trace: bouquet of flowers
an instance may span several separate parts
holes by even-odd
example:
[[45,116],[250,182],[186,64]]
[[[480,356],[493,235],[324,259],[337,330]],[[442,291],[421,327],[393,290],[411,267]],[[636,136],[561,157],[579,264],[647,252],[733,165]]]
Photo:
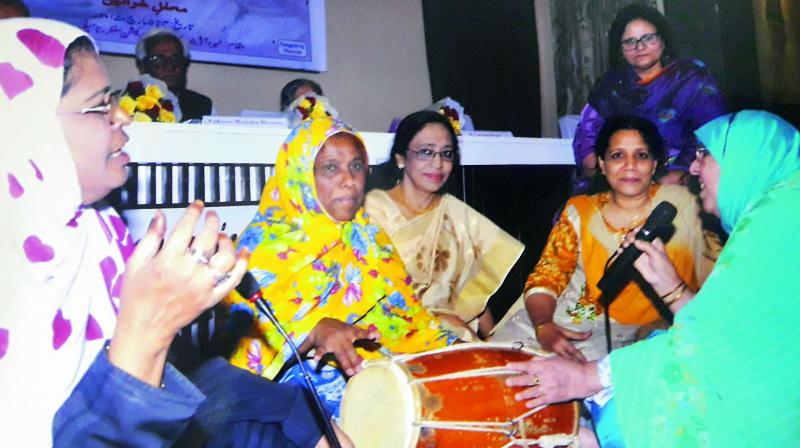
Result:
[[462,134],[462,130],[469,131],[474,130],[471,119],[464,111],[464,108],[456,101],[449,97],[443,99],[436,102],[426,109],[437,112],[445,116],[450,122],[457,136]]
[[461,125],[460,118],[458,112],[454,109],[447,106],[443,106],[437,111],[446,117],[450,123],[456,135],[461,135]]
[[181,114],[177,99],[168,89],[163,82],[146,74],[144,74],[130,80],[120,96],[119,104],[122,109],[132,117],[134,122],[153,122],[172,123],[181,121]]
[[288,123],[291,127],[295,127],[304,120],[313,115],[320,116],[327,115],[333,118],[338,118],[338,112],[326,97],[310,92],[303,96],[296,98],[286,109],[288,116]]

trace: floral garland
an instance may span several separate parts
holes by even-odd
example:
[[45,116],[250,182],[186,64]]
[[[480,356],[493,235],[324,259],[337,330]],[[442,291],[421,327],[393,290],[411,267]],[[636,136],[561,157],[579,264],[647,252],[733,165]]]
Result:
[[172,100],[165,98],[164,94],[158,85],[151,84],[146,86],[142,81],[131,81],[127,85],[119,101],[120,107],[133,118],[134,122],[153,122],[172,123],[176,122],[176,117],[174,113],[175,108]]
[[446,117],[450,123],[456,135],[461,135],[461,124],[459,114],[456,110],[448,106],[443,106],[437,111]]

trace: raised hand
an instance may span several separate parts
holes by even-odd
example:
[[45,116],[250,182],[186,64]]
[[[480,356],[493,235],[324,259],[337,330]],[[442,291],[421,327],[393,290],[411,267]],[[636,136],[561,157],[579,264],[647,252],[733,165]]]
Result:
[[213,306],[237,285],[246,271],[248,254],[244,251],[236,255],[233,244],[227,236],[219,232],[219,220],[214,212],[207,213],[200,233],[193,240],[193,231],[203,212],[203,202],[197,201],[188,207],[168,238],[163,242],[166,226],[164,214],[157,211],[145,235],[128,261],[121,296],[121,302],[117,325],[109,350],[109,358],[112,363],[131,374],[154,385],[160,381],[167,350],[175,334],[205,310]]
[[671,291],[683,281],[678,275],[671,260],[667,256],[665,247],[662,241],[658,238],[651,243],[638,240],[634,242],[635,246],[644,253],[633,263],[637,270],[641,273],[643,278],[651,284],[656,292],[661,296],[665,295]]

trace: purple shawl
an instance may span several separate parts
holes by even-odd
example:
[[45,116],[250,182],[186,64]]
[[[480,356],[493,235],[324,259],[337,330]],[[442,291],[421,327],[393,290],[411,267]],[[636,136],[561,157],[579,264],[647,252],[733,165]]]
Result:
[[724,98],[712,77],[701,61],[694,59],[674,59],[659,76],[644,85],[640,85],[638,76],[631,67],[608,71],[597,80],[590,94],[588,103],[583,110],[573,143],[576,161],[579,165],[583,159],[594,151],[595,141],[605,119],[617,115],[634,115],[646,118],[656,124],[665,142],[668,170],[687,170],[694,157],[696,142],[693,132],[707,122],[726,113],[727,109]]

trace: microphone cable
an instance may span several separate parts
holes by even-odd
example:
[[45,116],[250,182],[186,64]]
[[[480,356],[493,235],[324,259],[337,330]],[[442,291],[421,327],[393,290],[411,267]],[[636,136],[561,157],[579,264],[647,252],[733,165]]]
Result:
[[316,409],[323,422],[324,435],[332,448],[342,448],[331,423],[326,414],[325,409],[297,347],[282,326],[281,326],[268,303],[264,299],[259,284],[253,275],[247,271],[240,284],[236,288],[237,292],[249,301],[254,304],[259,311],[265,315],[276,328],[280,334],[288,344],[291,352],[298,364],[306,384],[312,395]]

